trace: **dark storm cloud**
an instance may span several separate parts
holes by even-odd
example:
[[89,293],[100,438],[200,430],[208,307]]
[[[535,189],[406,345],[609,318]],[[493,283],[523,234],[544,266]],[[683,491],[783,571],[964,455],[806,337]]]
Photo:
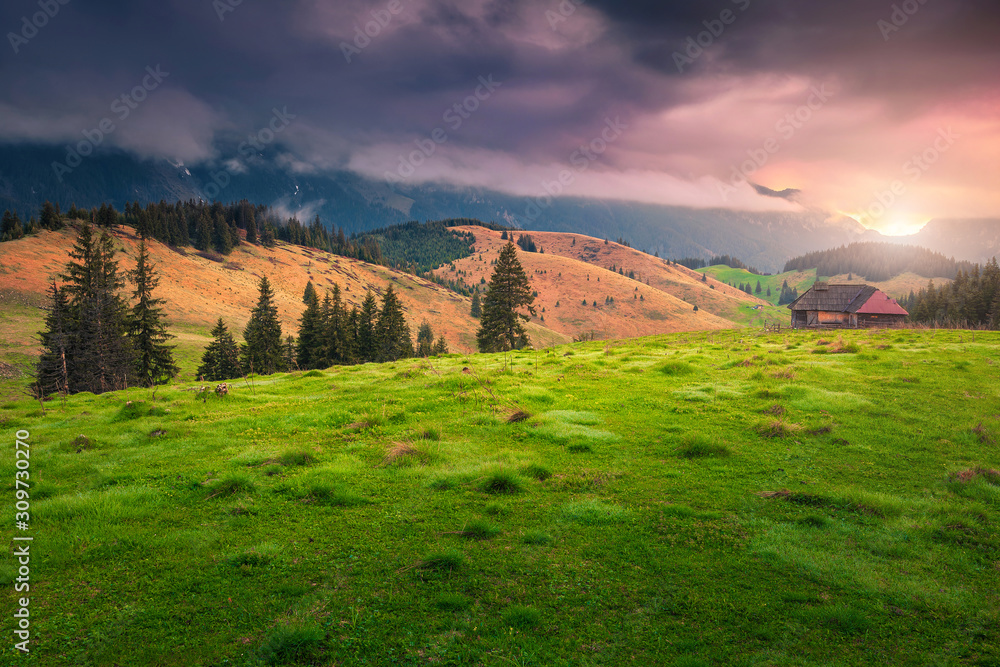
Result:
[[[619,118],[632,128],[593,163],[593,169],[658,172],[691,182],[707,176],[722,179],[815,84],[829,83],[837,94],[823,120],[782,145],[780,157],[808,163],[822,149],[834,160],[951,100],[995,92],[1000,4],[992,0],[903,0],[894,6],[916,9],[892,26],[894,3],[863,0],[806,3],[789,0],[719,0],[715,2],[580,0],[355,0],[264,2],[249,0],[168,0],[146,2],[68,0],[16,53],[8,42],[0,46],[0,140],[66,144],[111,115],[112,103],[141,83],[146,67],[159,65],[171,74],[105,139],[144,156],[218,162],[232,157],[231,143],[264,126],[277,107],[296,116],[280,140],[299,169],[365,163],[373,173],[440,127],[448,131],[438,156],[454,161],[452,175],[462,171],[461,152],[508,161],[509,173],[524,165],[564,165],[581,145],[597,137],[608,120]],[[456,130],[444,120],[448,111],[472,98],[483,76],[501,84]],[[40,12],[38,0],[11,0],[0,6],[0,32],[19,34],[23,17]],[[700,37],[707,47],[679,72],[676,55]],[[863,115],[866,126],[850,129],[852,118]]]

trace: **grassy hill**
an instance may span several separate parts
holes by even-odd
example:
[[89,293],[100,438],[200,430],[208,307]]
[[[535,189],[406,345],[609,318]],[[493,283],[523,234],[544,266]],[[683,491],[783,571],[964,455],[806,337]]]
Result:
[[[1000,473],[997,365],[1000,334],[951,331],[848,332],[834,338],[801,331],[755,337],[747,332],[717,331],[574,345],[536,352],[448,357],[279,375],[236,384],[224,399],[183,382],[156,390],[75,396],[41,406],[25,399],[4,404],[1,420],[12,453],[16,431],[30,432],[30,510],[31,562],[31,654],[15,658],[11,640],[0,648],[6,662],[33,665],[445,664],[450,665],[992,665],[1000,654]],[[15,609],[17,566],[8,558],[0,566],[6,609]],[[14,453],[2,459],[5,503],[14,504]],[[7,613],[1,627],[11,638],[15,619]]]
[[[161,281],[156,295],[166,300],[165,309],[170,329],[176,335],[183,371],[194,373],[197,358],[210,339],[208,332],[220,315],[239,337],[256,301],[259,276],[267,275],[274,288],[284,333],[295,335],[304,306],[301,297],[310,279],[321,293],[339,283],[347,306],[360,305],[368,288],[381,295],[390,284],[396,290],[414,336],[422,319],[427,319],[437,335],[444,335],[452,351],[474,351],[478,321],[469,315],[471,300],[429,281],[410,274],[313,249],[282,243],[271,249],[243,244],[228,256],[198,253],[192,249],[174,249],[156,242],[148,244]],[[28,363],[38,355],[36,336],[42,326],[43,314],[37,306],[44,305],[46,288],[64,269],[76,230],[67,228],[57,232],[44,231],[32,237],[0,244],[0,320],[8,332],[0,346],[0,361],[10,364]],[[138,240],[128,227],[117,228],[115,239],[121,269],[133,267]],[[567,342],[572,338],[535,322],[526,327],[533,342],[541,347]]]
[[[777,304],[783,282],[787,280],[790,287],[796,288],[801,295],[817,281],[816,271],[792,271],[770,276],[757,276],[743,269],[734,269],[724,265],[718,265],[697,270],[699,274],[707,274],[711,278],[724,283],[740,284],[749,282],[755,287],[758,279],[762,287],[762,297],[770,303]],[[839,283],[854,283],[871,285],[896,298],[906,297],[911,291],[917,292],[927,287],[928,279],[911,272],[907,272],[885,281],[872,281],[864,280],[849,274],[822,277],[823,280]],[[933,278],[935,285],[950,284],[951,279],[941,277]],[[771,296],[767,298],[766,291],[770,286]],[[787,310],[783,318],[787,319]]]
[[[311,279],[320,293],[338,283],[348,304],[360,306],[367,288],[381,295],[390,283],[398,293],[414,336],[421,321],[426,318],[438,336],[443,334],[453,352],[473,352],[478,321],[470,316],[471,300],[429,281],[404,272],[282,242],[272,249],[243,244],[228,256],[173,248],[151,241],[149,250],[162,279],[157,295],[166,300],[166,313],[184,372],[193,373],[214,321],[221,316],[236,334],[242,331],[257,297],[257,281],[266,274],[274,285],[284,332],[295,335],[304,305],[300,297]],[[539,316],[526,326],[534,346],[547,347],[582,337],[617,338],[690,330],[707,330],[751,326],[786,315],[750,308],[763,303],[720,284],[711,290],[695,273],[625,247],[578,235],[535,232],[546,248],[546,254],[518,252],[538,297]],[[76,233],[72,227],[0,244],[0,318],[6,334],[0,344],[0,385],[31,365],[38,354],[37,335],[42,326],[45,291],[64,269]],[[491,262],[503,244],[498,233],[479,227],[458,227],[477,236],[477,253],[437,272],[442,278],[455,279],[462,271],[467,285],[490,279]],[[121,268],[133,266],[138,240],[127,226],[115,230]],[[613,262],[636,272],[641,280],[633,280],[607,270]],[[579,239],[579,250],[573,248],[572,239]]]
[[[750,283],[754,288],[759,280],[763,290],[759,297],[772,304],[776,305],[780,297],[783,282],[787,280],[789,286],[796,289],[801,294],[810,288],[816,281],[815,271],[792,271],[770,276],[758,276],[744,269],[735,269],[725,265],[718,265],[697,270],[699,274],[705,274],[721,282],[736,285],[743,283]],[[767,296],[767,291],[770,287],[771,296]],[[784,316],[787,320],[787,309]]]
[[[519,258],[539,294],[538,305],[545,308],[545,326],[571,336],[593,331],[601,338],[617,338],[683,331],[728,328],[738,325],[750,326],[760,324],[767,315],[765,311],[754,311],[751,307],[767,303],[717,283],[714,290],[696,274],[683,267],[670,266],[663,260],[621,245],[581,235],[551,232],[530,232],[531,237],[544,253],[519,252]],[[487,279],[492,271],[491,262],[505,243],[498,232],[478,227],[458,227],[459,231],[472,231],[476,236],[476,254],[437,270],[438,275],[454,279],[461,271],[468,284]],[[636,278],[627,278],[630,271]]]

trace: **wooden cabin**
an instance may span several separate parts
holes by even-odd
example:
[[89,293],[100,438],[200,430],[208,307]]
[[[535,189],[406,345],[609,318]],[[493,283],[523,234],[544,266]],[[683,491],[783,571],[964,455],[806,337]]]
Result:
[[791,327],[796,328],[858,328],[895,326],[903,323],[908,314],[896,301],[875,287],[856,284],[831,284],[824,282],[818,282],[787,307],[791,310]]

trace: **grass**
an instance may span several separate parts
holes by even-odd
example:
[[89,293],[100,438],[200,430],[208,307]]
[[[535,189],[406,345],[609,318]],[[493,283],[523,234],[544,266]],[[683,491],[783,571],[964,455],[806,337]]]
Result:
[[[32,652],[16,658],[11,641],[0,647],[0,663],[54,666],[87,664],[226,665],[332,664],[743,665],[989,665],[1000,653],[1000,605],[995,594],[1000,565],[999,334],[937,331],[842,332],[820,347],[815,333],[785,332],[770,335],[689,333],[626,341],[581,343],[556,351],[446,357],[434,361],[434,372],[412,372],[416,362],[329,369],[235,382],[227,399],[193,400],[195,382],[45,403],[10,398],[3,408],[3,432],[30,431]],[[14,504],[15,458],[0,458],[4,503]],[[9,557],[0,566],[8,606],[15,607],[17,564]],[[510,424],[503,406],[517,403],[534,415]],[[461,371],[471,368],[502,404]],[[842,345],[861,352],[813,355]],[[15,619],[9,614],[0,626],[12,637]],[[773,378],[772,368],[795,372]]]

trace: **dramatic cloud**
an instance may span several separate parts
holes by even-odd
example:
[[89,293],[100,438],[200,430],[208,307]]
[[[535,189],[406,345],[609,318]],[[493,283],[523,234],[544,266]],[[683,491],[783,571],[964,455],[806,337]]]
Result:
[[[142,156],[251,168],[252,155],[236,151],[239,143],[266,131],[276,112],[289,120],[272,139],[288,171],[304,173],[347,168],[378,179],[477,186],[537,197],[550,192],[681,205],[757,209],[822,208],[895,232],[909,231],[932,217],[996,216],[1000,210],[995,184],[1000,181],[1000,97],[994,80],[1000,67],[1000,6],[993,0],[807,3],[790,0],[721,0],[715,3],[583,0],[295,0],[279,4],[165,0],[159,3],[70,2],[33,32],[22,21],[39,10],[36,1],[15,0],[0,7],[0,27],[11,33],[0,71],[0,141],[69,144],[83,140],[106,117],[116,125],[102,141]],[[170,74],[153,86],[147,72],[158,68]]]

